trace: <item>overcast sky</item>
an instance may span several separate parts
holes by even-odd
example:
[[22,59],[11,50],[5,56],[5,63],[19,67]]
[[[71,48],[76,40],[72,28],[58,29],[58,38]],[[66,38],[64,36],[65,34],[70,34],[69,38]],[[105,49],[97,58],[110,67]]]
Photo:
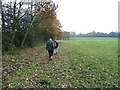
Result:
[[54,0],[59,6],[57,14],[60,21],[62,25],[62,31],[73,31],[77,33],[86,33],[90,32],[94,30],[97,32],[101,32],[108,33],[112,31],[118,31],[118,1],[120,1],[120,0]]
[[[97,32],[101,32],[108,33],[112,31],[118,31],[118,3],[120,0],[53,0],[55,3],[59,5],[58,12],[57,11],[57,16],[60,21],[62,25],[61,31],[73,31],[77,33],[87,33],[93,31],[93,30]],[[13,0],[6,0],[9,1],[15,1]],[[20,0],[16,0],[18,1]],[[26,1],[28,0],[24,0]]]

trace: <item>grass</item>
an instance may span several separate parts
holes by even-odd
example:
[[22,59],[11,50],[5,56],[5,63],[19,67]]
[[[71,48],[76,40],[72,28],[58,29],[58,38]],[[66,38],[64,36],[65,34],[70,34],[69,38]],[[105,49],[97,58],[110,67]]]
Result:
[[[3,88],[54,88],[117,88],[119,79],[118,74],[118,42],[117,38],[70,38],[70,40],[59,41],[59,52],[57,56],[54,56],[54,58],[52,61],[48,61],[48,55],[46,50],[45,52],[45,48],[44,46],[33,48],[29,50],[27,50],[23,57],[20,51],[19,55],[19,59],[22,59],[23,59],[22,62],[25,62],[24,60],[25,56],[33,55],[32,56],[33,58],[27,61],[28,62],[30,61],[29,65],[22,66],[22,68],[17,69],[16,72],[9,74],[6,75],[6,78],[4,82],[3,80]],[[9,62],[9,59],[6,59],[6,55],[5,58],[3,55],[4,63],[5,61]],[[4,68],[10,65],[5,64]],[[17,59],[17,55],[14,55],[15,57]],[[9,63],[14,66],[12,62]],[[8,56],[12,58],[14,57]],[[30,58],[32,57],[28,57],[28,59]],[[33,56],[37,55],[36,56],[36,57]],[[19,60],[17,61],[20,62]],[[21,65],[23,64],[18,64]]]
[[[64,43],[62,43],[67,45],[67,47],[61,47],[65,49],[64,53],[66,53],[66,56],[70,56],[68,58],[69,62],[71,62],[71,65],[76,65],[76,67],[79,67],[79,65],[81,66],[82,70],[78,72],[85,72],[85,74],[81,73],[86,77],[84,78],[82,78],[85,84],[84,86],[89,87],[107,87],[111,88],[118,85],[118,42],[117,38],[72,38],[68,41],[64,41]],[[79,77],[78,73],[77,74]],[[63,46],[65,46],[64,44]]]

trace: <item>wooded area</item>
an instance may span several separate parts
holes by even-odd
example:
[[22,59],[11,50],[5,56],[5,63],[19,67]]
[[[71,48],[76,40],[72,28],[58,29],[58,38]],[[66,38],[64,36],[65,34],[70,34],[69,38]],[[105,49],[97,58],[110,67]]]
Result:
[[1,8],[2,26],[2,50],[5,51],[9,51],[14,49],[15,48],[26,47],[30,46],[31,47],[35,45],[39,42],[47,40],[51,35],[53,38],[58,37],[60,37],[62,34],[63,33],[60,28],[62,27],[59,20],[58,21],[56,13],[57,11],[58,5],[57,5],[52,1],[46,1],[46,2],[41,0],[40,2],[32,2],[26,3],[22,2],[18,2],[15,0],[15,2],[7,2],[9,3],[2,2],[0,3]]

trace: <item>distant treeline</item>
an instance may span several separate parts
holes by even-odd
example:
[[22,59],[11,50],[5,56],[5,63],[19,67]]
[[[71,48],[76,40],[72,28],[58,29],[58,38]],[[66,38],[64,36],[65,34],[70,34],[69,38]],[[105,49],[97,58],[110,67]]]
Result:
[[103,33],[99,32],[94,32],[96,31],[85,34],[80,34],[76,36],[79,37],[118,37],[118,32],[110,32],[109,34],[105,33],[101,32]]
[[71,37],[120,37],[120,33],[116,32],[111,32],[107,34],[108,33],[98,32],[92,31],[92,32],[84,34],[80,33],[81,34],[77,34],[74,32],[68,32],[64,31],[63,38],[64,39],[69,39]]

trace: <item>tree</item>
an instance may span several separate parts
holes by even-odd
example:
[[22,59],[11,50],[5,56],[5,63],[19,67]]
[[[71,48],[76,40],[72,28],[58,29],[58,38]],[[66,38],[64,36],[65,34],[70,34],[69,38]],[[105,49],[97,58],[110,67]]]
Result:
[[70,32],[64,31],[63,34],[63,39],[67,40],[68,39],[69,41],[70,36]]
[[48,37],[46,38],[44,37],[49,36],[56,37],[60,36],[61,33],[62,35],[61,29],[60,31],[61,25],[59,21],[58,19],[57,21],[56,13],[56,9],[59,7],[54,4],[56,3],[50,2],[43,2],[39,4],[37,4],[37,10],[39,17],[39,21],[41,22],[38,27],[39,27],[39,29],[43,31],[41,32],[45,34],[41,34],[45,36],[41,36],[45,39],[48,39]]
[[78,35],[74,32],[70,32],[70,36],[72,37],[76,37]]
[[2,34],[3,40],[3,50],[8,51],[8,50],[12,50],[13,48],[17,48],[27,46],[33,46],[37,43],[43,40],[47,40],[49,36],[55,37],[59,37],[62,35],[62,31],[60,30],[61,26],[60,22],[57,18],[56,9],[57,11],[58,6],[54,3],[51,1],[43,1],[43,0],[39,2],[29,2],[29,4],[24,7],[24,3],[22,2],[12,2],[6,3],[1,5],[1,9],[2,23],[2,30],[3,36]]
[[109,37],[118,37],[118,33],[116,32],[110,32],[109,35]]

